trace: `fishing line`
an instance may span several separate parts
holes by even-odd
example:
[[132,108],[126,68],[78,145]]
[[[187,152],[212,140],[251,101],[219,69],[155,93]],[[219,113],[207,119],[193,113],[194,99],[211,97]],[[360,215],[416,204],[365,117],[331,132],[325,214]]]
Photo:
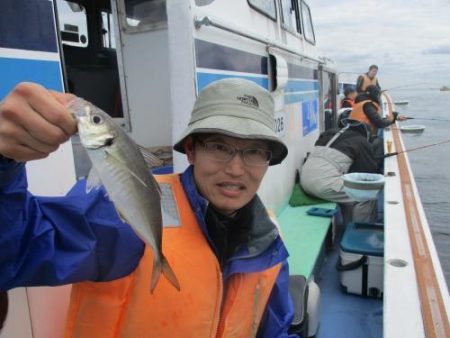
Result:
[[424,120],[439,121],[443,121],[450,122],[450,120],[448,119],[431,118],[427,118],[415,117],[408,117],[406,118],[407,120],[412,119]]
[[[388,91],[390,91],[394,89],[399,89],[404,88],[417,86],[422,85],[430,85],[434,86],[434,85],[438,86],[438,84],[437,83],[429,82],[420,82],[416,83],[413,83],[397,86],[386,89],[381,90],[381,92]],[[428,88],[431,89],[439,89],[439,87],[435,88]],[[419,87],[414,89],[423,89]]]
[[438,142],[421,146],[413,148],[407,149],[397,152],[389,153],[385,155],[384,154],[384,158],[395,156],[402,153],[409,152],[413,151],[430,147],[450,142],[450,139],[449,139]]

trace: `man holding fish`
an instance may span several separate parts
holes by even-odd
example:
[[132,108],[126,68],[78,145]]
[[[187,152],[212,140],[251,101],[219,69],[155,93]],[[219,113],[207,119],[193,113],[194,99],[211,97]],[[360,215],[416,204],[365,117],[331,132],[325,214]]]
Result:
[[[190,166],[181,174],[154,176],[144,169],[142,156],[134,143],[105,113],[85,101],[67,94],[50,92],[38,85],[27,83],[19,84],[0,104],[0,290],[6,290],[20,286],[73,284],[65,337],[155,337],[159,338],[200,337],[295,337],[287,332],[294,313],[288,291],[287,251],[274,224],[269,217],[256,192],[269,166],[278,164],[287,156],[287,148],[274,132],[274,108],[271,94],[254,83],[240,79],[227,79],[214,82],[199,94],[193,109],[190,123],[174,146],[175,150],[186,154]],[[94,167],[87,180],[80,180],[65,197],[34,197],[27,191],[25,162],[45,157],[78,131]],[[167,203],[175,206],[176,213],[169,224],[164,224],[161,215],[161,194]]]

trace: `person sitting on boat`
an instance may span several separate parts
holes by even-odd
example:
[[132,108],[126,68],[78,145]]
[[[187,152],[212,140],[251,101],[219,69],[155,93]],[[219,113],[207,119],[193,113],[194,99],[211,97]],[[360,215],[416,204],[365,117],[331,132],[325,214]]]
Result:
[[73,284],[65,332],[65,337],[156,337],[160,338],[189,337],[201,338],[212,337],[295,337],[287,332],[293,317],[293,308],[288,291],[288,254],[276,226],[269,216],[256,192],[269,166],[280,164],[287,155],[287,147],[275,132],[273,100],[269,92],[252,82],[241,79],[225,79],[213,83],[200,92],[194,106],[189,124],[174,146],[174,150],[186,154],[190,165],[183,173],[156,176],[158,182],[169,185],[175,212],[179,218],[179,226],[163,229],[163,251],[180,283],[180,292],[162,278],[151,295],[150,288],[152,260],[150,250],[128,225],[123,223],[103,189],[86,192],[86,182],[81,179],[65,197],[41,197],[32,195],[27,189],[25,162],[47,156],[77,131],[77,124],[65,106],[71,95],[50,92],[35,84],[19,84],[0,105],[0,249],[0,291],[22,286]]
[[358,93],[357,92],[354,88],[350,87],[347,87],[344,91],[344,97],[341,101],[340,106],[340,108],[353,108],[354,104],[354,101]]
[[401,115],[397,112],[394,112],[386,117],[381,116],[380,99],[381,91],[376,85],[369,85],[365,92],[358,94],[355,100],[355,103],[349,118],[353,120],[357,120],[367,125],[368,126],[372,136],[376,136],[379,128],[384,128],[394,123],[397,119],[401,121],[407,119],[406,115]]
[[345,224],[352,222],[372,222],[376,220],[376,201],[357,202],[345,193],[342,175],[353,172],[379,173],[379,161],[369,140],[370,134],[366,126],[359,121],[347,120],[345,128],[337,129],[331,129],[322,133],[317,140],[313,149],[307,158],[301,169],[300,182],[303,189],[309,194],[319,198],[338,203],[342,212]]
[[351,87],[347,87],[344,91],[344,98],[341,100],[339,114],[337,123],[338,127],[344,127],[344,121],[349,118],[349,116],[353,108],[354,104],[354,99],[356,98],[357,94],[356,90],[355,89]]
[[357,93],[362,93],[366,91],[367,87],[371,85],[375,85],[377,88],[381,90],[381,88],[379,84],[378,79],[376,76],[378,72],[378,66],[376,65],[370,65],[368,71],[357,78],[356,89]]

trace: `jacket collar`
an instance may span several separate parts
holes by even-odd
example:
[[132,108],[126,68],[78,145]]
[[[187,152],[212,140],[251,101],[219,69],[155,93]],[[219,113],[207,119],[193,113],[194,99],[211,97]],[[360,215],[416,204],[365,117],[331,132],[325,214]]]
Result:
[[[254,198],[251,202],[252,206],[250,211],[252,215],[248,242],[230,259],[250,258],[255,257],[261,254],[269,248],[279,236],[278,231],[275,225],[268,216],[265,208],[259,197],[256,194]],[[181,176],[181,181],[192,209],[203,232],[211,245],[213,245],[205,223],[205,217],[207,208],[209,203],[198,191],[194,180],[193,171],[193,166],[189,166]]]

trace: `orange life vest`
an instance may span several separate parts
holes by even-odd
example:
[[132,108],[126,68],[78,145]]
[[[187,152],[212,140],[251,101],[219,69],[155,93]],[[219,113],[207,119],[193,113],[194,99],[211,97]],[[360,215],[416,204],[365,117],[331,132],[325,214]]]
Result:
[[376,135],[377,131],[377,127],[371,123],[371,122],[367,116],[364,112],[363,108],[366,103],[370,102],[374,105],[375,105],[377,110],[377,114],[381,115],[381,110],[380,106],[376,103],[370,100],[365,100],[359,102],[355,104],[351,112],[349,117],[350,119],[359,121],[365,124],[370,128],[371,134],[372,135]]
[[[351,108],[353,108],[355,104],[353,99],[348,98],[344,98],[343,100],[342,98],[341,104],[341,108],[343,108],[343,104],[346,103],[348,103],[349,104]],[[349,108],[348,106],[347,108]]]
[[375,77],[371,79],[367,74],[363,74],[363,82],[361,86],[361,91],[365,91],[369,85],[376,85],[377,83],[377,78]]
[[252,273],[239,273],[231,275],[224,287],[219,263],[203,234],[189,204],[178,175],[155,176],[159,183],[169,187],[176,207],[173,212],[178,214],[179,224],[165,225],[163,232],[163,252],[180,282],[181,291],[177,291],[162,275],[152,295],[150,291],[153,257],[152,251],[148,246],[137,268],[130,275],[111,282],[84,282],[73,285],[65,334],[65,338],[176,338],[180,337],[205,338],[215,337],[240,338],[255,337],[263,314],[271,292],[281,268],[281,262],[264,271]]

